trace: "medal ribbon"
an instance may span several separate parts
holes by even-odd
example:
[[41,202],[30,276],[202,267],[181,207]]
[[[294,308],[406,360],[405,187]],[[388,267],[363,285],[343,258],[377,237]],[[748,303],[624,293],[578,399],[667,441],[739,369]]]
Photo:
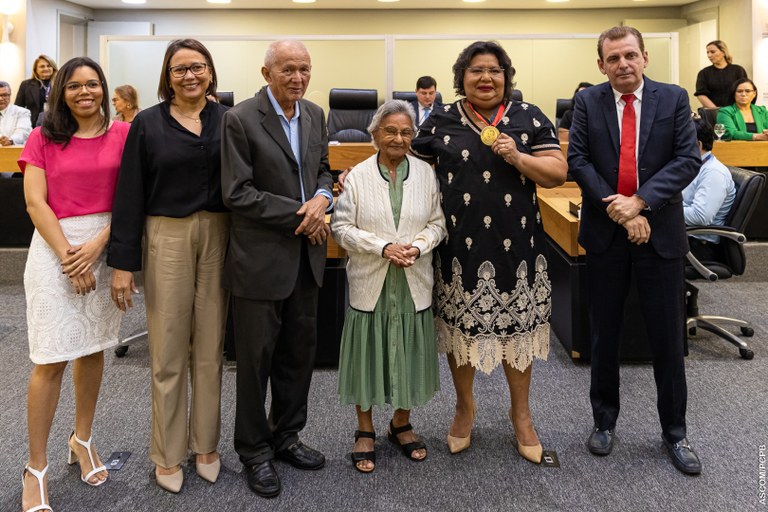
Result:
[[467,103],[474,114],[480,119],[490,126],[495,127],[501,120],[503,116],[504,108],[503,102],[499,107],[493,121],[491,122],[483,116],[476,111],[471,102],[467,101]]

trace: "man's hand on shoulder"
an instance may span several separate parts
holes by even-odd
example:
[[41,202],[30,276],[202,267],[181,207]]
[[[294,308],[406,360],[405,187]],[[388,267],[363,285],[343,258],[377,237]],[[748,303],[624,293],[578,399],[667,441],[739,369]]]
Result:
[[645,201],[637,195],[630,196],[626,196],[619,194],[614,194],[607,197],[603,198],[603,202],[609,203],[606,211],[610,218],[615,222],[622,225],[629,220],[637,217],[642,210],[646,207]]

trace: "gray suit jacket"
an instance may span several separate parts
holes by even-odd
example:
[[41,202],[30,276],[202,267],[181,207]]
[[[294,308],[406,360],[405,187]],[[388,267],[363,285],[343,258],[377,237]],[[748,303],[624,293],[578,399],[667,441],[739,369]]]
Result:
[[[254,300],[282,300],[289,296],[296,283],[303,244],[307,245],[311,268],[317,285],[321,287],[325,261],[326,245],[312,245],[293,233],[303,219],[295,213],[302,205],[299,181],[299,168],[275,110],[270,103],[265,86],[255,97],[242,102],[224,114],[222,133],[222,187],[224,203],[231,209],[231,233],[224,271],[224,286],[236,296]],[[332,191],[332,180],[328,160],[328,140],[324,114],[321,108],[307,100],[300,100],[300,115],[302,178],[307,199],[311,199],[319,187]]]

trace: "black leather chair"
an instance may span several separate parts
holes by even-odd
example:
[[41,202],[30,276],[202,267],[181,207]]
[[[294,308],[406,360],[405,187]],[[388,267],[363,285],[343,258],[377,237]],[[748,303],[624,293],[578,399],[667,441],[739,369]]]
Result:
[[728,166],[737,188],[735,199],[724,226],[691,227],[687,229],[688,235],[699,234],[720,235],[720,240],[717,249],[705,259],[700,260],[690,251],[687,256],[686,274],[687,296],[687,329],[689,335],[695,335],[698,327],[714,334],[738,347],[740,356],[745,359],[752,359],[754,355],[745,342],[732,333],[724,329],[722,325],[738,326],[742,335],[749,337],[755,332],[749,323],[738,319],[716,316],[700,315],[698,309],[698,289],[689,281],[697,279],[706,279],[712,281],[729,278],[743,274],[746,266],[746,257],[743,246],[746,239],[744,230],[755,209],[759,197],[765,184],[766,178],[764,174]]
[[556,100],[555,123],[555,127],[559,129],[560,122],[565,112],[573,108],[573,100],[569,98],[568,99],[558,98]]
[[332,88],[329,97],[328,132],[330,141],[349,142],[370,142],[371,138],[366,130],[378,107],[377,91],[373,89],[348,89]]
[[516,89],[513,89],[510,96],[510,99],[519,101],[523,101],[523,95],[521,91]]
[[[413,102],[417,101],[416,93],[413,91],[393,91],[393,99],[406,101]],[[438,91],[435,96],[435,102],[441,105],[442,101],[442,97],[440,92]]]
[[699,115],[707,122],[709,126],[714,128],[714,126],[717,122],[717,116],[719,109],[718,107],[711,108],[701,107],[698,110]]
[[216,95],[218,99],[219,103],[229,107],[234,107],[234,93],[231,91],[217,91]]
[[34,230],[34,226],[26,210],[26,203],[24,195],[24,180],[20,178],[21,174],[17,174],[12,178],[6,178],[0,177],[0,247],[29,247]]

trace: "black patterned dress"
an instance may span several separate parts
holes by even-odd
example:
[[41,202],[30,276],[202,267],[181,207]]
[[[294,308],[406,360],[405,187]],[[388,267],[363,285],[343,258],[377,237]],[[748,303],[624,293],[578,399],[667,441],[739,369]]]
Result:
[[[453,354],[459,365],[470,364],[488,374],[503,361],[522,371],[530,365],[534,357],[546,360],[549,349],[551,302],[551,284],[547,273],[546,244],[536,193],[536,185],[480,141],[481,127],[460,101],[437,108],[421,127],[411,146],[416,155],[434,162],[440,185],[441,201],[447,223],[448,235],[435,254],[435,304],[439,351]],[[531,154],[541,151],[560,149],[553,125],[535,105],[512,100],[507,105],[497,128],[514,139],[520,152]]]

